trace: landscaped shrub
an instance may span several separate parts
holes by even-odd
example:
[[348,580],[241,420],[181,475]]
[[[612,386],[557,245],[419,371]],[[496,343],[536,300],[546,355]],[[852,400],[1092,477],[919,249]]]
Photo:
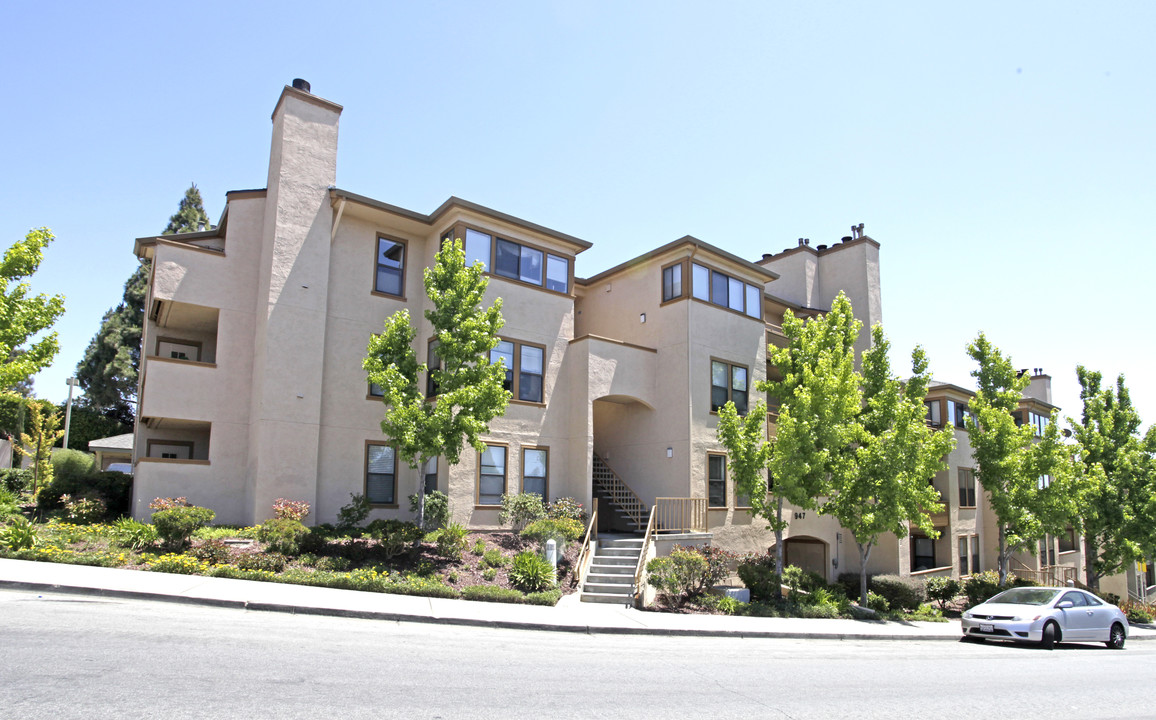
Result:
[[731,564],[737,559],[735,554],[714,546],[704,546],[696,549],[707,562],[707,570],[703,582],[703,590],[705,591],[729,577]]
[[781,580],[775,571],[776,563],[774,555],[769,548],[764,554],[749,553],[739,558],[737,570],[740,579],[749,590],[752,601],[778,601],[781,597]]
[[309,530],[298,520],[286,518],[274,518],[258,526],[258,539],[268,547],[271,551],[292,556],[300,553],[303,539],[309,534]]
[[549,503],[546,507],[546,517],[553,520],[564,519],[568,519],[577,521],[585,528],[587,520],[587,515],[582,504],[572,497],[559,498]]
[[5,527],[0,527],[0,546],[15,551],[32,549],[36,546],[38,539],[34,525],[24,517],[18,517]]
[[1122,598],[1117,594],[1113,593],[1104,593],[1100,596],[1107,602],[1121,607]]
[[890,607],[887,599],[881,595],[873,591],[869,590],[867,594],[867,607],[879,613],[885,613],[889,611]]
[[275,518],[293,520],[300,522],[310,514],[310,507],[308,502],[304,501],[295,501],[279,498],[274,501],[273,507]]
[[319,557],[316,562],[316,568],[321,571],[338,572],[344,572],[349,570],[352,564],[347,558],[339,557]]
[[17,494],[9,490],[0,483],[0,522],[4,521],[9,517],[15,516],[19,514],[18,499]]
[[[860,597],[860,573],[843,572],[839,574],[836,581],[843,589],[848,598],[852,598],[857,602]],[[869,574],[867,577],[868,589],[870,586],[871,580],[873,576]]]
[[998,573],[990,570],[971,575],[964,583],[964,591],[967,595],[969,607],[980,604],[1005,589],[1000,586]]
[[379,542],[379,549],[387,560],[415,549],[417,545],[423,538],[423,534],[415,523],[393,519],[385,520],[379,519],[371,522],[366,529],[368,535]]
[[500,568],[506,563],[506,559],[499,549],[495,549],[484,550],[483,559],[483,563],[492,568]]
[[1134,602],[1128,602],[1121,606],[1129,622],[1136,624],[1145,624],[1152,623],[1156,612],[1156,607]]
[[502,494],[501,499],[501,509],[499,513],[499,522],[504,525],[512,525],[514,529],[519,531],[529,524],[545,517],[545,509],[541,496],[536,493],[516,493],[514,494]]
[[193,557],[213,565],[225,564],[230,561],[231,554],[229,546],[222,540],[214,539],[205,542],[188,550],[187,554]]
[[1035,587],[1040,586],[1040,583],[1030,578],[1017,576],[1013,574],[1008,574],[1007,585],[1009,587]]
[[552,589],[537,592],[527,593],[524,598],[524,603],[533,605],[554,606],[560,599],[562,594],[560,590],[556,589]]
[[67,495],[73,498],[97,498],[104,502],[108,516],[117,517],[124,515],[128,512],[131,499],[132,476],[117,472],[86,472],[86,467],[92,469],[91,459],[87,454],[72,450],[67,451],[59,450],[52,456],[55,463],[58,456],[64,456],[49,482],[43,484],[36,500],[38,509],[43,513],[64,508],[62,496]]
[[461,588],[461,597],[467,600],[510,603],[521,603],[525,595],[521,591],[510,588],[506,588],[490,585],[472,585]]
[[0,485],[16,495],[31,492],[33,481],[33,474],[31,470],[14,468],[9,469],[0,469]]
[[464,525],[457,523],[450,523],[441,529],[437,542],[437,554],[444,559],[456,562],[461,560],[467,546],[467,529]]
[[869,585],[870,589],[887,599],[890,610],[897,611],[914,611],[926,600],[922,580],[902,577],[897,575],[879,575],[872,578]]
[[178,506],[170,509],[160,510],[153,513],[152,520],[159,538],[166,547],[173,549],[182,549],[187,546],[194,531],[212,521],[216,513],[210,509],[196,506]]
[[[425,494],[424,520],[423,527],[428,530],[434,530],[445,527],[449,523],[450,516],[449,499],[445,493],[436,490]],[[419,507],[419,494],[409,495],[410,510],[416,517]]]
[[472,549],[472,554],[479,556],[483,555],[486,551],[486,545],[484,541],[479,538],[475,543]]
[[551,519],[545,518],[533,522],[526,526],[520,533],[521,537],[538,544],[540,551],[544,553],[547,541],[551,539],[555,541],[559,557],[563,553],[567,543],[576,541],[584,534],[584,528],[578,521],[570,519]]
[[86,525],[101,521],[106,515],[106,507],[104,501],[99,498],[85,497],[74,499],[67,494],[60,497],[64,507],[65,517],[69,522]]
[[532,551],[524,551],[515,556],[508,574],[511,583],[525,592],[536,592],[553,587],[555,583],[555,575],[554,568],[544,558]]
[[275,573],[281,573],[286,566],[287,560],[285,556],[277,553],[263,552],[242,552],[237,555],[235,565],[242,570],[260,570]]
[[496,579],[497,573],[497,569],[492,567],[486,567],[482,572],[482,576],[484,580],[488,581],[492,581]]
[[183,554],[169,553],[148,561],[145,568],[150,571],[178,574],[192,575],[204,573],[209,569],[209,563]]
[[961,591],[961,583],[952,577],[932,576],[925,579],[925,591],[928,600],[938,603],[940,610],[944,609]]
[[705,589],[709,568],[707,559],[693,548],[675,546],[669,556],[653,558],[647,565],[648,582],[661,594],[668,605],[683,605],[688,598],[701,595]]
[[361,525],[369,516],[371,509],[371,503],[363,494],[350,493],[351,502],[339,508],[336,529],[340,532],[345,533]]
[[120,545],[135,551],[139,551],[158,540],[158,534],[155,526],[139,522],[130,518],[120,518],[113,524],[111,534],[114,541]]
[[94,474],[96,469],[94,456],[82,451],[69,449],[57,449],[52,452],[53,478],[84,478]]

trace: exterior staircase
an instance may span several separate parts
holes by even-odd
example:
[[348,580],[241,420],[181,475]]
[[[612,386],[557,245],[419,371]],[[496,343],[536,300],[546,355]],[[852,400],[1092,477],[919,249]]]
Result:
[[580,600],[586,602],[626,605],[632,605],[634,601],[634,583],[636,567],[643,547],[644,539],[640,537],[601,537],[597,543],[590,568],[584,580]]
[[649,516],[649,509],[645,506],[637,495],[606,463],[600,456],[594,453],[592,476],[594,494],[599,497],[601,506],[612,513],[610,524],[613,528],[635,532],[644,532]]

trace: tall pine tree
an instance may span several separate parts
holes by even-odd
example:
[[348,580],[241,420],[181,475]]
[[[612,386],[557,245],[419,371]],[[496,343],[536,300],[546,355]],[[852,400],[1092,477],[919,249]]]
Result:
[[[76,375],[85,394],[84,404],[129,427],[133,422],[144,315],[144,305],[148,290],[150,267],[147,261],[142,263],[126,282],[122,302],[105,313],[99,330],[90,343],[83,359],[77,366]],[[191,184],[180,203],[177,212],[171,216],[163,234],[175,234],[201,231],[213,228],[204,209],[201,196],[195,184]]]

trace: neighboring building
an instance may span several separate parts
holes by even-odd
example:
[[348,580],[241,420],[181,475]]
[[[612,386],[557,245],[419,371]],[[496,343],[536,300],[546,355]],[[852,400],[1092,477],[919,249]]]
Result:
[[[587,503],[602,493],[606,521],[644,525],[650,506],[699,508],[715,543],[736,550],[765,549],[773,538],[737,497],[716,432],[718,406],[732,400],[741,409],[754,405],[753,386],[768,376],[767,345],[783,346],[782,317],[787,310],[806,317],[826,312],[839,292],[845,290],[865,328],[882,321],[878,243],[857,229],[837,243],[812,247],[808,241],[753,263],[688,235],[586,279],[574,277],[575,260],[589,242],[453,197],[427,215],[335,188],[339,106],[311,94],[305,83],[284,89],[273,113],[273,137],[266,189],[230,192],[219,226],[207,232],[139,238],[135,253],[153,262],[142,351],[134,459],[134,516],[145,516],[154,497],[182,496],[216,511],[218,522],[252,525],[269,517],[276,497],[310,502],[313,522],[333,521],[352,494],[366,494],[376,517],[410,518],[408,497],[423,487],[447,492],[455,519],[472,527],[496,527],[501,494],[526,490]],[[492,422],[484,454],[467,450],[456,467],[435,459],[425,468],[407,468],[381,433],[382,405],[361,366],[370,334],[382,331],[384,319],[405,308],[418,325],[418,358],[436,360],[421,273],[446,238],[462,239],[469,262],[482,261],[490,280],[486,301],[504,298],[502,341],[492,354],[505,360],[512,399],[505,415]],[[947,499],[947,511],[935,518],[941,539],[886,537],[872,553],[870,571],[964,575],[994,566],[994,523],[974,482],[966,434],[957,430],[958,448],[934,482]],[[793,509],[785,547],[788,560],[829,576],[859,569],[853,540],[833,519]],[[928,396],[930,422],[948,422],[972,393],[936,383]],[[1026,423],[1051,409],[1047,377],[1036,376],[1022,409]],[[1048,540],[1044,565],[1067,565],[1077,558],[1065,538]]]
[[95,439],[88,442],[88,449],[94,454],[96,466],[102,471],[108,470],[131,471],[134,440],[134,433],[128,433],[104,438]]

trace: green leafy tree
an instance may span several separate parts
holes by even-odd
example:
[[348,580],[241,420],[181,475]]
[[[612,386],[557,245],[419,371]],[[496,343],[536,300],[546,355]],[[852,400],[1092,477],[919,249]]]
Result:
[[[465,444],[482,453],[485,447],[479,436],[488,432],[489,422],[505,412],[510,395],[504,388],[505,364],[490,362],[490,351],[499,343],[498,332],[503,325],[500,297],[490,308],[482,308],[487,283],[481,265],[466,266],[461,240],[444,243],[436,257],[434,267],[424,269],[424,285],[434,308],[425,311],[425,317],[433,326],[441,368],[431,369],[417,361],[414,345],[416,333],[407,310],[399,311],[385,321],[384,332],[371,336],[363,366],[370,382],[382,387],[385,415],[381,425],[384,435],[397,446],[398,455],[414,468],[422,467],[429,458],[444,456],[450,465],[457,464]],[[421,380],[428,372],[437,388],[437,398],[427,400]],[[419,487],[418,524],[424,521],[424,495]]]
[[728,470],[735,486],[736,495],[747,498],[752,516],[765,518],[773,529],[775,521],[781,516],[781,505],[778,500],[772,502],[768,494],[767,479],[767,466],[770,458],[771,446],[767,438],[766,427],[767,405],[761,398],[745,417],[739,416],[732,401],[728,401],[718,412],[717,438],[727,451],[728,459]]
[[977,380],[977,393],[969,404],[970,414],[964,418],[976,467],[976,477],[988,498],[998,524],[998,572],[1000,585],[1006,584],[1011,554],[1018,550],[1035,551],[1037,541],[1046,534],[1060,534],[1077,518],[1079,490],[1069,449],[1063,444],[1054,413],[1038,442],[1034,440],[1034,428],[1028,424],[1017,426],[1011,413],[1017,409],[1023,391],[1031,381],[1026,374],[1017,374],[1009,357],[1004,355],[981,333],[966,351],[979,367],[971,373]]
[[34,500],[38,497],[40,490],[51,483],[53,478],[52,448],[65,432],[59,428],[60,416],[51,404],[32,401],[27,404],[29,416],[28,431],[20,435],[19,441],[14,447],[17,453],[32,460],[33,470],[33,483],[32,496]]
[[[121,424],[132,425],[134,416],[133,405],[136,396],[145,308],[151,266],[147,260],[139,266],[125,283],[122,301],[103,316],[100,328],[91,341],[76,371],[87,405]],[[192,184],[181,201],[177,213],[171,216],[163,234],[177,234],[212,229],[198,189]]]
[[917,345],[912,354],[912,376],[904,383],[892,374],[888,357],[890,345],[880,325],[872,327],[872,347],[863,353],[863,403],[843,450],[847,460],[834,463],[828,481],[827,500],[820,509],[821,514],[832,516],[854,536],[860,555],[860,603],[867,604],[867,566],[872,550],[883,533],[890,532],[899,537],[907,535],[909,523],[914,523],[932,538],[937,536],[928,513],[942,510],[939,493],[927,480],[946,467],[943,459],[955,446],[953,431],[948,428],[937,432],[928,427],[924,402],[930,378],[926,353]]
[[854,434],[853,428],[861,403],[860,378],[855,369],[855,342],[863,324],[854,317],[851,303],[842,291],[825,315],[804,320],[795,317],[789,310],[784,314],[783,331],[789,342],[786,348],[767,348],[780,378],[757,383],[757,391],[768,393],[780,402],[775,434],[770,443],[768,465],[773,482],[769,489],[770,499],[757,479],[745,486],[738,485],[740,492],[749,495],[755,512],[766,519],[775,536],[777,573],[783,568],[783,531],[788,524],[783,518],[783,505],[788,502],[802,509],[815,509],[817,500],[823,493],[828,475],[835,471],[838,464],[848,462],[844,449]]
[[[64,297],[60,295],[31,294],[28,279],[36,272],[43,258],[44,249],[55,238],[50,230],[42,227],[30,231],[23,240],[14,244],[6,251],[0,264],[0,358],[8,358],[0,366],[0,388],[7,389],[14,388],[50,364],[59,350],[57,333],[47,331],[64,312]],[[30,340],[41,333],[45,333],[35,340]]]
[[1139,433],[1141,420],[1130,399],[1123,374],[1116,379],[1115,390],[1101,387],[1102,374],[1077,366],[1077,375],[1081,388],[1082,413],[1080,423],[1067,419],[1079,444],[1078,457],[1083,466],[1082,495],[1080,510],[1085,550],[1086,585],[1098,590],[1100,578],[1121,572],[1128,563],[1144,558],[1143,545],[1153,545],[1153,536],[1156,532],[1156,517],[1147,513],[1156,485],[1149,454]]

